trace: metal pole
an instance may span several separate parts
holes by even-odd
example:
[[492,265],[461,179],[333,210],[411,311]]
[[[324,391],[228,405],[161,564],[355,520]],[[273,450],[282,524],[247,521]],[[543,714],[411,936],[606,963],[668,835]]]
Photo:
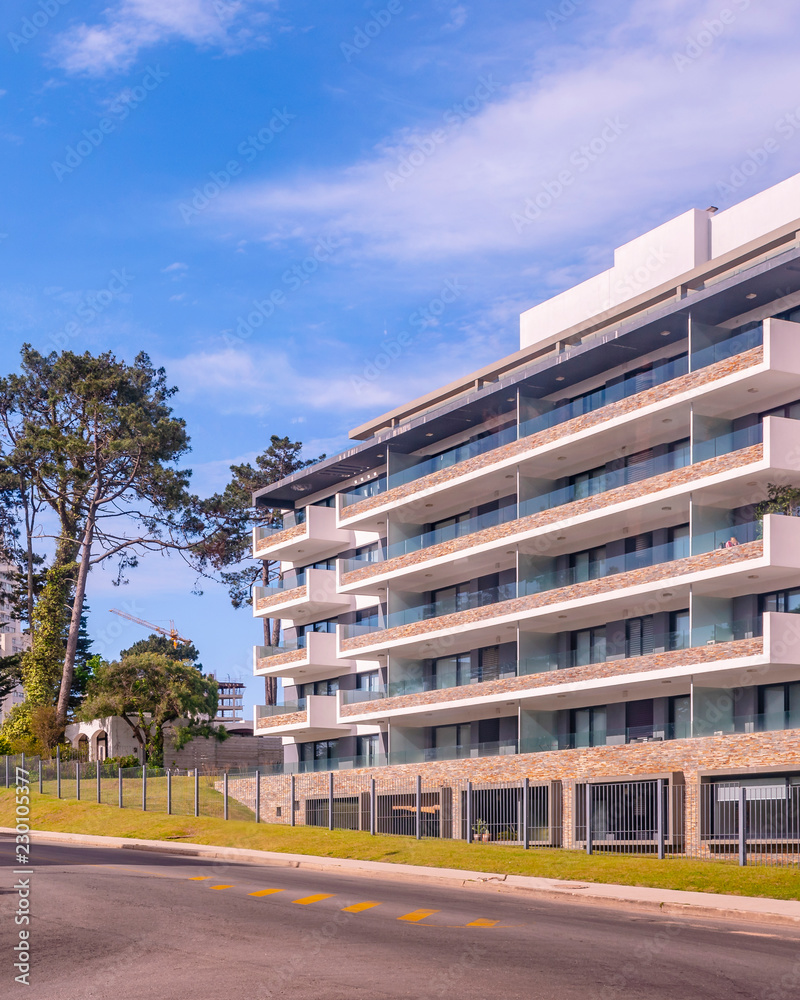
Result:
[[61,782],[60,749],[61,748],[57,747],[56,766],[56,774],[57,794],[57,798],[61,799]]
[[194,813],[195,817],[199,817],[200,814],[199,809],[200,805],[199,796],[199,773],[198,768],[194,768]]
[[523,826],[523,849],[528,850],[530,846],[530,783],[529,778],[525,777],[523,785],[522,820]]
[[422,801],[421,780],[421,776],[417,774],[416,781],[416,839],[420,840],[422,836]]
[[142,811],[146,811],[147,805],[147,766],[145,761],[142,766]]
[[590,855],[593,853],[592,830],[592,785],[587,781],[586,784],[586,801],[585,805],[586,819],[586,853]]
[[99,759],[96,762],[96,783],[97,803],[101,803],[102,799],[101,790],[101,767]]
[[256,769],[255,774],[256,787],[255,788],[255,822],[260,823],[260,802],[261,798],[260,775],[260,771]]
[[76,781],[76,800],[80,802],[80,761],[75,761]]
[[295,822],[296,778],[295,774],[290,774],[290,826],[295,827]]
[[38,764],[39,791],[40,794],[43,794],[43,770],[42,761],[40,757]]
[[228,780],[228,772],[225,772],[223,776],[223,797],[224,801],[223,803],[224,809],[223,816],[224,820],[228,820],[229,818]]
[[7,754],[4,759],[5,759],[5,787],[8,788],[10,787],[10,759]]
[[333,819],[334,787],[334,773],[332,770],[329,774],[329,793],[328,797],[329,819],[329,830],[334,830]]
[[21,768],[24,773],[25,769],[25,755],[24,751],[21,755]]
[[121,810],[123,807],[123,782],[122,769],[120,766],[118,769],[118,806]]
[[466,804],[466,839],[468,843],[473,843],[472,816],[472,781],[467,781]]
[[739,790],[738,842],[739,852],[739,866],[747,866],[747,810],[746,789],[743,785]]
[[171,770],[168,769],[166,774],[167,784],[167,814],[171,816],[172,810],[172,780]]
[[374,777],[372,777],[370,783],[370,803],[369,807],[370,811],[370,834],[374,836],[376,835],[376,782]]
[[664,795],[666,784],[665,779],[657,779],[657,829],[658,859],[663,860],[665,856],[665,822]]

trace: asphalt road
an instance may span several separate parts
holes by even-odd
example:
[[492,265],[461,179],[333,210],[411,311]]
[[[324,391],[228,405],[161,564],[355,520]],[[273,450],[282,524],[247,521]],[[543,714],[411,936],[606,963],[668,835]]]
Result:
[[319,1000],[447,997],[456,1000],[613,1000],[735,1000],[796,1000],[800,995],[800,939],[791,928],[662,916],[538,899],[523,893],[442,887],[436,884],[204,861],[139,851],[33,844],[31,854],[31,948],[31,987],[14,983],[12,949],[17,940],[12,845],[8,836],[0,838],[0,856],[4,871],[0,897],[0,998],[208,1000],[284,997]]

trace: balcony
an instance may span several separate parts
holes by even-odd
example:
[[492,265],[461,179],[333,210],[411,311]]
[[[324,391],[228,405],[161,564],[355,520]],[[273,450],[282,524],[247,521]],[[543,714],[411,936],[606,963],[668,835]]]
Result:
[[378,585],[401,574],[412,590],[422,571],[435,562],[444,566],[470,552],[475,573],[481,572],[483,563],[494,559],[494,550],[544,534],[562,523],[569,523],[573,537],[590,536],[598,531],[597,522],[602,518],[604,531],[622,530],[630,524],[630,510],[645,508],[657,499],[687,501],[690,491],[700,500],[709,488],[716,498],[722,476],[726,484],[746,475],[754,497],[764,491],[770,476],[789,475],[800,466],[800,422],[769,416],[763,426],[759,425],[698,442],[692,447],[697,459],[689,464],[686,451],[677,451],[652,460],[597,476],[577,484],[524,499],[520,503],[443,528],[413,536],[388,547],[385,558],[372,556],[370,560],[351,559],[338,562],[340,591],[377,593]]
[[[517,465],[520,461],[559,449],[569,441],[570,450],[590,460],[595,453],[614,449],[630,438],[629,424],[641,418],[645,409],[659,412],[661,419],[672,418],[691,399],[711,414],[740,410],[744,392],[749,388],[762,393],[761,399],[795,390],[800,369],[800,349],[797,345],[797,324],[771,318],[757,329],[730,335],[724,330],[715,331],[722,338],[718,343],[693,349],[691,360],[677,359],[656,367],[652,371],[604,388],[581,399],[559,407],[541,400],[530,400],[531,408],[551,407],[545,411],[520,415],[518,436],[506,443],[497,442],[483,452],[438,469],[429,468],[430,458],[422,457],[416,465],[396,471],[404,481],[394,486],[390,462],[390,489],[352,504],[340,513],[343,521],[374,527],[388,509],[395,509],[430,494],[463,488],[464,483]],[[449,461],[449,452],[445,452],[443,461]],[[492,443],[491,436],[481,440]]]
[[323,695],[310,695],[295,702],[271,706],[257,706],[255,713],[255,734],[260,735],[276,735],[302,737],[303,741],[308,741],[332,739],[350,732],[350,727],[339,723],[337,717],[337,700],[335,696]]
[[337,527],[335,508],[311,505],[301,509],[287,513],[280,524],[255,527],[253,534],[253,557],[259,559],[277,560],[289,562],[313,562],[336,555],[351,544],[352,533]]
[[307,569],[297,581],[298,574],[289,574],[287,579],[274,586],[268,587],[257,586],[253,588],[253,599],[254,615],[293,620],[302,623],[308,622],[340,614],[354,607],[354,597],[337,593],[335,570]]
[[[392,648],[402,648],[410,658],[424,658],[433,641],[440,636],[469,633],[469,644],[475,647],[500,641],[495,635],[501,630],[512,630],[518,622],[537,618],[547,629],[569,614],[572,628],[595,623],[600,612],[608,620],[627,617],[623,610],[632,598],[642,598],[667,586],[676,600],[686,600],[690,583],[696,593],[728,597],[754,589],[750,579],[760,579],[759,589],[795,586],[800,565],[800,518],[770,514],[763,519],[763,538],[758,538],[759,525],[731,527],[710,535],[701,545],[706,551],[691,555],[668,544],[617,557],[609,557],[593,577],[585,580],[576,570],[550,571],[520,581],[516,598],[509,584],[510,595],[493,598],[492,591],[467,595],[469,609],[444,607],[440,604],[424,604],[386,616],[384,620],[340,629],[340,651],[343,655],[376,656]],[[735,532],[757,534],[754,540],[730,546],[723,540]]]
[[277,647],[258,646],[254,648],[254,674],[260,676],[276,676],[285,678],[296,684],[319,679],[330,675],[335,671],[339,674],[352,673],[355,669],[355,661],[337,658],[337,643],[335,633],[309,632],[302,639],[302,644],[295,643]]

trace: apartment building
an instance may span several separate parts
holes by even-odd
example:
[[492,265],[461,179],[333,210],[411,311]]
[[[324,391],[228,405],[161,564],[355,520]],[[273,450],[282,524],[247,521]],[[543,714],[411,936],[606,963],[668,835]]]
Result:
[[[10,565],[5,563],[0,563],[0,657],[10,656],[24,651],[30,647],[30,636],[23,633],[21,623],[14,620],[10,601],[12,590],[10,576],[12,569]],[[0,700],[0,725],[4,722],[12,709],[24,700],[24,692],[20,684]]]
[[352,430],[353,446],[255,494],[258,506],[285,511],[281,522],[255,531],[253,557],[281,561],[277,585],[254,588],[254,615],[283,619],[283,645],[255,648],[254,673],[281,678],[285,703],[255,708],[255,733],[282,736],[287,767],[299,771],[409,767],[468,777],[605,780],[620,776],[730,779],[800,782],[800,521],[788,492],[767,512],[761,506],[772,485],[800,488],[800,174],[727,210],[692,210],[616,249],[612,268],[522,313],[519,351]]

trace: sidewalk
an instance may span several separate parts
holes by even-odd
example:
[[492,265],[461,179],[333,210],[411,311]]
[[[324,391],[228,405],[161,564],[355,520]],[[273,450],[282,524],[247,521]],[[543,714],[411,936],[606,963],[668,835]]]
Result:
[[[464,888],[532,893],[541,898],[579,901],[585,904],[603,905],[676,915],[745,920],[768,924],[800,927],[800,900],[784,900],[632,886],[568,881],[536,877],[323,857],[194,844],[38,831],[31,831],[33,843],[65,844],[150,851],[173,855],[337,873],[419,881],[435,880]],[[0,827],[0,833],[14,834],[14,829]]]

